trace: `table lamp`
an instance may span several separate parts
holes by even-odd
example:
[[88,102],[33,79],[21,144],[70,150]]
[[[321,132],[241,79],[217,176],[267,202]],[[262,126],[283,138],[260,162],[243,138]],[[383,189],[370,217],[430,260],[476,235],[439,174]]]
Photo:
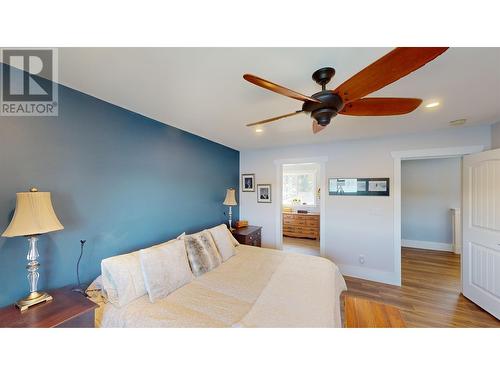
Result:
[[38,192],[37,188],[33,188],[28,192],[21,192],[16,194],[16,208],[12,220],[2,236],[7,237],[26,236],[29,243],[29,250],[27,256],[28,263],[26,267],[28,274],[28,278],[30,290],[30,294],[23,299],[17,301],[16,305],[22,312],[32,306],[42,302],[52,300],[52,298],[47,292],[38,292],[37,287],[39,276],[38,270],[40,265],[37,260],[39,256],[37,248],[38,235],[50,232],[64,229],[57,217],[55,213],[52,205],[50,192]]
[[225,200],[224,199],[223,205],[229,206],[229,229],[233,231],[232,224],[232,206],[236,206],[237,204],[235,196],[235,189],[231,188],[227,189]]

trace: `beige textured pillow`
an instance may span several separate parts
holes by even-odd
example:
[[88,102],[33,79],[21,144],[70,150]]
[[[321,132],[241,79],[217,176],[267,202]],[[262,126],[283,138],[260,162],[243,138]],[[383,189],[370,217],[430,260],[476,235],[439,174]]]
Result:
[[139,251],[116,256],[104,259],[101,263],[102,283],[104,293],[109,302],[121,307],[142,296],[147,293],[145,286],[139,258]]
[[184,244],[184,240],[177,240],[161,246],[156,246],[146,249],[140,250],[140,258],[146,290],[152,303],[159,299],[164,298],[177,289],[192,281],[193,277],[188,261]]
[[203,231],[192,235],[188,235],[184,237],[185,245],[192,272],[197,277],[219,266],[223,262],[214,241],[208,229]]
[[[140,261],[139,256],[139,251],[135,251],[130,253],[120,255],[104,259],[101,263],[102,283],[103,293],[108,300],[113,304],[121,307],[142,296],[147,294]],[[175,239],[153,246],[154,247],[160,247],[177,240]]]
[[214,227],[209,230],[214,240],[223,262],[227,260],[235,254],[234,245],[230,237],[232,236],[230,232],[225,224],[221,224],[221,225]]

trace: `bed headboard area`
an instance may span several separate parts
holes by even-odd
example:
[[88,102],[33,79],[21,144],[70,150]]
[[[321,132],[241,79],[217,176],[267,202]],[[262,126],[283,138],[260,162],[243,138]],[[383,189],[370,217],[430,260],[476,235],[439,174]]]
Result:
[[[192,232],[225,222],[223,202],[227,188],[239,188],[239,151],[229,148],[66,87],[59,85],[59,115],[55,117],[0,117],[0,231],[5,230],[12,216],[16,201],[16,192],[26,191],[32,186],[52,193],[52,203],[65,230],[40,236],[39,245],[41,266],[39,288],[48,289],[76,283],[76,264],[80,250],[80,239],[86,239],[85,252],[80,265],[81,281],[89,282],[100,273],[100,261],[104,258],[165,241],[185,231]],[[28,290],[25,267],[26,263],[27,242],[25,238],[0,238],[0,308],[27,294]],[[233,208],[233,219],[238,220],[238,206]]]

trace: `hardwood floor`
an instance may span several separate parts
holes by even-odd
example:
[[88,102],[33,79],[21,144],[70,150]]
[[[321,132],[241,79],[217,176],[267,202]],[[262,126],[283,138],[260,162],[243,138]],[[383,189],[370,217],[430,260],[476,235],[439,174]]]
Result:
[[360,296],[398,307],[407,327],[500,327],[500,321],[489,314],[463,296],[460,292],[460,256],[449,252],[418,250],[402,248],[402,286],[400,287],[345,276],[349,295]]
[[400,310],[392,305],[384,304],[368,299],[346,295],[344,301],[344,326],[347,328],[405,328],[406,326],[402,318]]
[[283,239],[283,251],[308,255],[319,256],[320,254],[320,242],[312,239],[296,238],[284,236]]

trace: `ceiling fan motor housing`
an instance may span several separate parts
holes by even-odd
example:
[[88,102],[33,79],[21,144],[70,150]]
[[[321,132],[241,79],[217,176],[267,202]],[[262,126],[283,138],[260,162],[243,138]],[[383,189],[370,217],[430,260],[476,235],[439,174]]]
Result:
[[319,125],[325,126],[329,124],[331,120],[331,118],[336,116],[338,112],[342,110],[344,104],[340,96],[336,94],[329,90],[326,90],[316,93],[310,96],[320,101],[321,103],[312,102],[310,101],[304,102],[302,109],[303,111],[310,112],[312,117],[316,120]]

